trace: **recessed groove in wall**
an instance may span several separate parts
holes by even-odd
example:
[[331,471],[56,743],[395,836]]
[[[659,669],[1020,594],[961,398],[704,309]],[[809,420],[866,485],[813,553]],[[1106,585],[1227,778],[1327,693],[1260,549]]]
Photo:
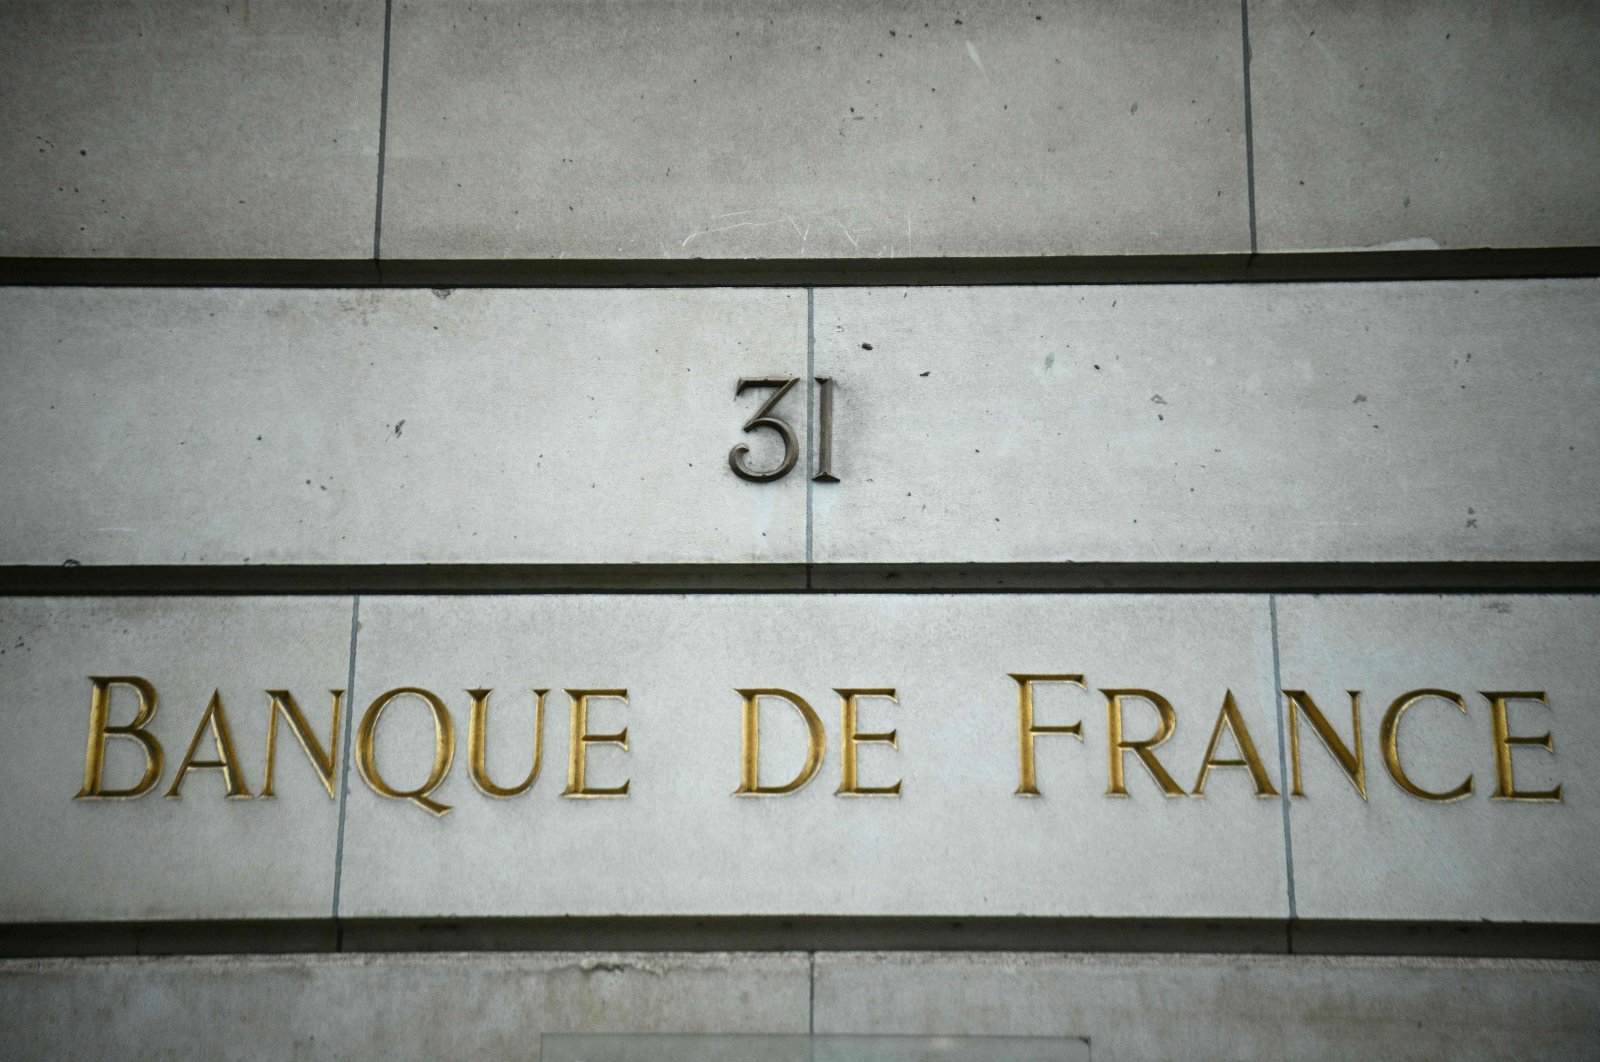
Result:
[[[340,920],[341,947],[333,920],[139,923],[79,923],[0,926],[0,959],[64,956],[252,954],[349,952],[638,951],[983,951],[1286,954],[1286,921],[1274,919],[1177,919],[762,917],[666,917],[479,919],[444,920],[374,919]],[[1534,923],[1311,922],[1294,922],[1296,955],[1443,956],[1586,960],[1600,956],[1600,926]]]
[[1259,593],[1527,593],[1600,592],[1600,561],[1566,562],[1233,563],[814,564],[647,564],[268,566],[0,566],[0,595],[39,596],[266,594],[693,593],[820,592],[827,593],[1228,592]]
[[1600,275],[1600,246],[1426,251],[1359,251],[1265,254],[903,258],[893,259],[743,259],[338,260],[0,258],[0,285],[35,285],[367,287],[607,287],[967,285],[1158,283],[1222,283],[1521,278]]

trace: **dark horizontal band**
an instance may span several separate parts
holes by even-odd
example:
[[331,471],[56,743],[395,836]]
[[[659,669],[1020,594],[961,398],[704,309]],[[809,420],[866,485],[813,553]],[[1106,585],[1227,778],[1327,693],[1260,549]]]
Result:
[[683,917],[324,920],[128,923],[69,923],[0,926],[0,957],[431,951],[850,951],[869,950],[1151,952],[1404,956],[1421,955],[1586,959],[1600,956],[1600,926],[1538,923],[1454,923],[1248,919],[1179,919],[764,917]]
[[862,259],[615,259],[371,260],[76,258],[0,257],[0,285],[47,285],[370,287],[609,287],[966,285],[1279,282],[1563,277],[1600,275],[1600,246],[1422,251],[1365,251],[1257,254],[1119,255]]
[[867,593],[1187,592],[1192,593],[1551,593],[1600,591],[1600,561],[1564,562],[1067,563],[835,564],[526,564],[155,566],[0,566],[0,595],[43,596],[263,594],[694,593],[802,592]]

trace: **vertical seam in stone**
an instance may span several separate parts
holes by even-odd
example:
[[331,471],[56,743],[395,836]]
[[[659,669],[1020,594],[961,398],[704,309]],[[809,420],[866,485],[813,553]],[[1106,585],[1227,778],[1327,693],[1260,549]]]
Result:
[[1274,691],[1274,699],[1277,709],[1277,730],[1281,813],[1282,819],[1289,921],[1286,938],[1289,950],[1293,950],[1292,941],[1293,923],[1298,918],[1292,848],[1290,781],[1287,770],[1285,702],[1282,690],[1281,659],[1276,599],[1277,595],[1272,593],[1269,597],[1269,611],[1271,626]]
[[1252,59],[1248,15],[1248,0],[1241,0],[1241,18],[1244,108],[1244,135],[1246,151],[1247,201],[1251,256],[1258,253],[1257,219],[1253,143],[1253,125],[1251,71]]
[[806,437],[806,590],[811,589],[813,556],[813,462],[815,407],[814,340],[814,287],[807,286],[806,292],[807,374],[806,386],[807,400]]
[[809,980],[808,1017],[808,1036],[814,1036],[815,992],[815,979],[816,975],[815,966],[815,951],[810,951],[808,955]]
[[380,99],[380,117],[378,145],[378,157],[373,244],[373,258],[375,265],[381,260],[381,228],[386,156],[386,140],[389,81],[390,46],[393,0],[386,0],[383,42]]
[[342,765],[339,790],[339,799],[333,894],[331,916],[335,924],[336,950],[342,950],[342,928],[339,923],[343,854],[345,835],[347,797],[349,789],[349,770],[356,703],[355,688],[356,662],[359,626],[359,594],[352,597],[352,610],[346,692],[347,707],[342,744]]

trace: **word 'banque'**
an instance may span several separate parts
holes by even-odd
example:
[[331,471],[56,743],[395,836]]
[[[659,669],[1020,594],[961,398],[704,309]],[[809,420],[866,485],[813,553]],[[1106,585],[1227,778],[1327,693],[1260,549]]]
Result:
[[[1150,689],[1106,688],[1108,797],[1128,797],[1126,765],[1132,755],[1164,795],[1203,797],[1210,772],[1219,768],[1245,770],[1258,798],[1279,797],[1230,689],[1225,693],[1193,785],[1186,792],[1155,751],[1177,732],[1177,712],[1167,698]],[[420,687],[398,687],[379,695],[365,711],[356,733],[355,758],[361,778],[379,796],[413,802],[440,817],[454,809],[430,798],[449,774],[455,755],[455,721],[441,696]],[[160,702],[152,683],[138,676],[91,676],[92,692],[83,785],[76,800],[136,799],[155,788],[163,775],[164,749],[149,729]],[[820,772],[828,740],[821,718],[802,696],[779,688],[735,689],[743,708],[739,797],[775,797],[800,791]],[[221,690],[214,692],[199,721],[166,796],[177,799],[190,771],[220,771],[229,799],[273,798],[279,722],[285,721],[331,799],[336,794],[335,767],[345,690],[333,690],[329,742],[324,746],[289,690],[269,690],[264,785],[252,795],[244,778]],[[1352,734],[1348,743],[1306,690],[1285,689],[1292,797],[1304,797],[1301,770],[1301,717],[1363,800],[1367,799],[1360,691],[1349,691]],[[376,762],[376,735],[387,708],[401,698],[417,698],[430,709],[435,735],[433,765],[425,783],[403,791],[387,783]],[[570,705],[566,798],[624,798],[631,782],[599,788],[588,781],[588,753],[595,744],[628,748],[628,729],[602,735],[589,732],[589,705],[600,698],[628,703],[628,691],[620,689],[565,689]],[[1536,792],[1517,788],[1511,754],[1517,746],[1535,746],[1554,753],[1553,735],[1512,735],[1508,707],[1517,701],[1549,704],[1544,691],[1487,691],[1497,784],[1490,799],[1561,803],[1562,786]],[[1379,744],[1387,774],[1402,791],[1424,802],[1450,802],[1473,794],[1476,782],[1471,774],[1451,790],[1431,791],[1415,783],[1400,760],[1399,731],[1406,714],[1422,701],[1442,700],[1468,715],[1466,698],[1448,689],[1422,688],[1402,693],[1389,704],[1379,726]],[[897,797],[903,784],[865,785],[859,777],[858,746],[884,743],[898,750],[897,730],[863,733],[858,726],[863,699],[899,700],[895,688],[840,688],[840,796]],[[546,689],[537,689],[531,770],[520,783],[504,787],[488,777],[487,726],[491,689],[469,689],[468,770],[473,785],[486,796],[509,799],[530,791],[541,772]],[[1039,683],[1065,683],[1089,690],[1082,674],[1009,674],[1017,693],[1019,768],[1018,797],[1040,797],[1034,750],[1040,736],[1069,736],[1083,742],[1082,722],[1044,726],[1035,721],[1034,694]],[[801,716],[807,732],[806,759],[797,775],[781,785],[760,783],[762,700],[784,702]],[[113,738],[135,742],[145,755],[144,775],[132,787],[108,788],[104,781],[106,745]],[[1144,737],[1127,736],[1126,709],[1136,702],[1155,712],[1155,732]],[[129,689],[139,702],[133,722],[114,726],[110,721],[113,689]],[[208,734],[216,758],[195,758]],[[1236,757],[1221,754],[1225,732]]]

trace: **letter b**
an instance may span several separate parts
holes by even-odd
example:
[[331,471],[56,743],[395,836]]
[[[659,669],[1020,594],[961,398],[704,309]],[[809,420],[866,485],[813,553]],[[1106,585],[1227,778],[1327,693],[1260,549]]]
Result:
[[[74,799],[129,799],[139,797],[153,788],[161,776],[163,765],[163,750],[158,740],[144,729],[152,719],[158,707],[158,697],[153,685],[145,679],[134,676],[90,676],[93,688],[83,787]],[[123,789],[106,789],[102,783],[106,742],[113,737],[121,737],[136,741],[142,746],[146,761],[145,775],[134,786]],[[140,704],[134,719],[130,724],[114,726],[109,724],[111,688],[124,685],[135,691]]]

